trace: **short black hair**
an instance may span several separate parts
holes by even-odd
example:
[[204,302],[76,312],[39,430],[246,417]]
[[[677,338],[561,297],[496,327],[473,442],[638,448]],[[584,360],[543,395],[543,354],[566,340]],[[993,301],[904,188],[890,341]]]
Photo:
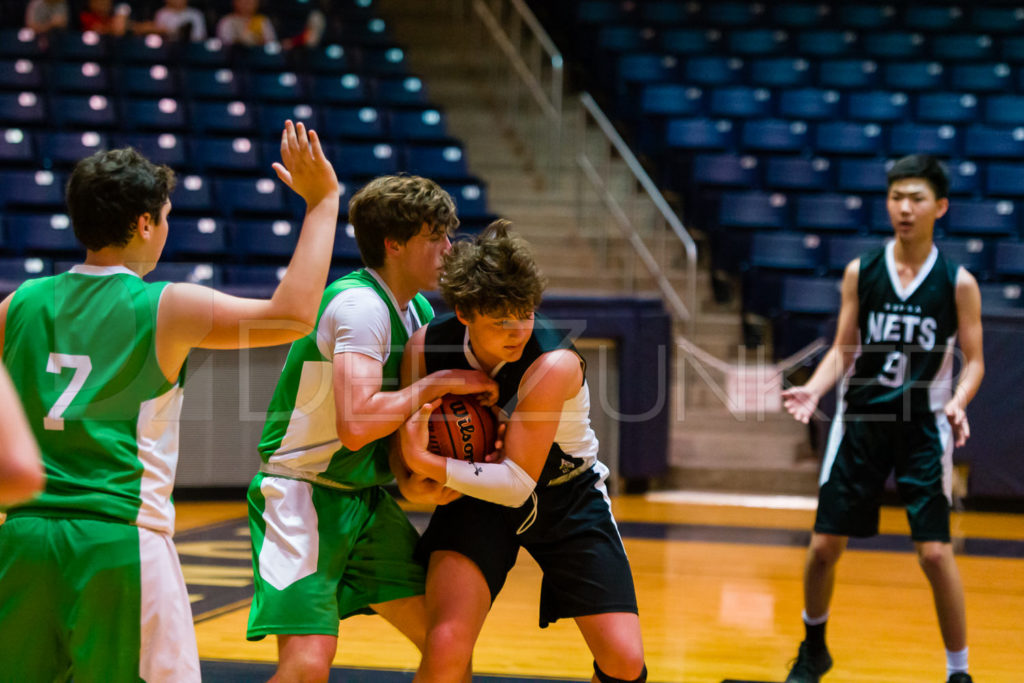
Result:
[[96,153],[78,162],[69,179],[66,189],[66,201],[76,238],[89,250],[97,251],[106,247],[127,245],[133,236],[138,218],[147,213],[156,221],[176,182],[174,173],[168,166],[154,164],[133,148],[126,147]]
[[899,159],[893,165],[887,173],[887,188],[891,188],[896,181],[912,178],[919,178],[925,180],[931,187],[937,199],[948,198],[950,182],[949,175],[945,165],[933,156],[921,154],[912,154]]

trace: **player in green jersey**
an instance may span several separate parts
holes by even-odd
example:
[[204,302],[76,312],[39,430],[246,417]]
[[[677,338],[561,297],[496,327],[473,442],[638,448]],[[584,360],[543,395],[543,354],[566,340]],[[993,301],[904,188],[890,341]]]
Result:
[[[382,485],[391,481],[388,437],[422,404],[448,392],[497,395],[496,383],[477,370],[445,370],[400,389],[399,370],[403,348],[410,334],[434,317],[431,307],[419,291],[437,288],[442,257],[450,248],[449,234],[459,225],[451,197],[433,181],[415,176],[385,176],[372,181],[352,198],[348,212],[365,267],[332,282],[323,293],[315,330],[292,345],[271,401],[259,451],[265,463],[249,488],[255,591],[246,635],[253,640],[276,634],[280,659],[275,680],[326,681],[338,643],[339,620],[358,613],[379,613],[422,650],[426,631],[423,567],[412,558],[418,534]],[[417,490],[405,490],[408,497],[430,502],[446,501],[453,493],[426,483]]]
[[0,532],[0,681],[200,681],[200,671],[189,600],[173,543],[174,513],[170,498],[177,459],[178,429],[186,357],[193,347],[225,349],[286,343],[306,334],[316,318],[318,295],[326,282],[338,213],[340,186],[315,133],[288,121],[281,138],[282,163],[273,164],[279,178],[307,201],[307,212],[290,266],[270,300],[238,298],[193,284],[146,283],[141,278],[155,267],[168,235],[174,174],[167,166],[156,166],[130,148],[101,152],[78,162],[67,185],[67,204],[76,236],[86,249],[85,262],[60,275],[27,281],[0,305],[0,342],[3,356],[42,452],[47,478],[45,491],[33,501],[12,508]]
[[[806,634],[786,683],[815,683],[833,664],[823,637],[835,581],[835,567],[851,536],[872,536],[878,533],[879,500],[889,473],[894,471],[898,490],[906,508],[919,561],[931,586],[946,654],[948,683],[969,683],[963,589],[949,537],[953,448],[965,443],[970,433],[965,408],[977,392],[984,373],[980,292],[975,278],[963,268],[947,261],[933,244],[934,223],[948,211],[949,176],[937,160],[920,154],[899,159],[888,172],[887,208],[896,238],[848,264],[841,285],[842,296],[835,342],[806,384],[783,391],[785,408],[805,424],[815,411],[820,397],[843,377],[842,397],[832,424],[821,475],[818,510],[804,571],[804,619]],[[957,340],[962,354],[962,368],[954,390],[953,357]]]
[[[29,427],[20,402],[5,369],[0,364],[0,507],[24,501],[39,493],[44,485],[45,477],[38,449]],[[0,514],[0,524],[4,520]]]

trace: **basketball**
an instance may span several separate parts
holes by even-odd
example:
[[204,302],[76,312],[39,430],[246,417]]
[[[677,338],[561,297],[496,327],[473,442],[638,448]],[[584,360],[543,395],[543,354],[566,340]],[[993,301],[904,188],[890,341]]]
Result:
[[445,394],[440,405],[431,415],[428,424],[428,449],[436,454],[451,458],[457,458],[473,462],[481,462],[494,448],[497,427],[496,420],[491,411],[471,395]]

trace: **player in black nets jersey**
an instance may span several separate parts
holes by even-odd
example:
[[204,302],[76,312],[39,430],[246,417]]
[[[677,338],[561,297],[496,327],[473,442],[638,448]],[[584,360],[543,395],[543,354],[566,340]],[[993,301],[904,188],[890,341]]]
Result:
[[[948,209],[949,177],[940,162],[922,154],[900,158],[888,173],[887,207],[896,238],[850,262],[843,273],[841,306],[835,342],[806,384],[783,392],[785,407],[797,420],[807,423],[821,396],[842,378],[842,395],[831,428],[822,469],[817,514],[805,568],[803,617],[807,633],[786,683],[815,683],[833,664],[823,637],[835,580],[835,568],[850,536],[863,537],[878,534],[880,497],[890,472],[894,472],[921,566],[931,586],[947,658],[948,683],[969,683],[963,587],[950,543],[950,518],[953,448],[965,443],[970,433],[965,408],[977,391],[984,373],[980,292],[975,278],[963,268],[946,260],[933,243],[934,224]],[[954,389],[953,358],[959,341],[962,367]]]

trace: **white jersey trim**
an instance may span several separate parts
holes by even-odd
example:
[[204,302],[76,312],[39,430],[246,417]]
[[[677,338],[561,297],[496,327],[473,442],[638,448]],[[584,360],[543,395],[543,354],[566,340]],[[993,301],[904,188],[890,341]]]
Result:
[[136,428],[137,454],[143,469],[139,492],[141,503],[136,519],[138,526],[173,535],[175,514],[171,499],[178,458],[180,416],[183,398],[183,389],[179,384],[163,394],[140,404]]
[[141,279],[140,275],[134,271],[124,266],[117,265],[113,266],[97,266],[85,264],[79,264],[72,267],[68,272],[76,274],[80,274],[96,276],[102,276],[118,274],[127,274]]
[[906,301],[917,289],[929,274],[934,266],[938,256],[938,248],[933,244],[928,257],[911,283],[905,289],[901,284],[895,260],[895,239],[885,245],[885,257],[886,265],[891,284],[896,294],[902,301]]

